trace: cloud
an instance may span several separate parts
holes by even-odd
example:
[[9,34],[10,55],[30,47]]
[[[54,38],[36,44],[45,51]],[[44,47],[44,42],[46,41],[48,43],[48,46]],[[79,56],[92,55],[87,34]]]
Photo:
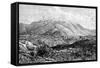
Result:
[[[53,16],[53,18],[58,20],[63,20],[66,21],[67,24],[69,21],[73,23],[78,23],[78,24],[81,24],[84,27],[89,29],[95,29],[95,24],[97,23],[95,22],[95,9],[84,9],[84,8],[83,9],[81,8],[81,11],[80,8],[76,8],[76,9],[72,8],[70,8],[75,10],[72,10],[70,11],[70,9],[69,8],[65,8],[65,9],[69,9],[68,11],[64,11],[61,9],[61,7],[54,7],[53,11],[52,9],[49,9],[49,14],[51,14]],[[78,12],[77,10],[80,10],[79,13]],[[77,12],[74,11],[76,10]],[[84,10],[82,11],[82,10]],[[55,9],[55,10],[54,9]],[[85,11],[84,11],[85,10]],[[92,19],[91,19],[92,18]]]
[[81,25],[86,28],[91,29],[95,29],[95,23],[96,25],[95,18],[95,9],[90,9],[82,8],[78,8],[64,7],[59,7],[53,6],[55,7],[49,6],[40,6],[34,5],[36,6],[32,5],[20,5],[19,12],[20,16],[19,14],[19,22],[23,23],[27,23],[28,24],[29,23],[30,25],[31,22],[40,20],[44,18],[49,19],[58,20],[62,20],[67,22],[65,23],[69,23],[69,21],[73,23],[77,23]]

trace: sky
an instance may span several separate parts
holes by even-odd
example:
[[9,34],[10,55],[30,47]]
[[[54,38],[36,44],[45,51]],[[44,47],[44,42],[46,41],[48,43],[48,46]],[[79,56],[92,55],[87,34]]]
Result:
[[70,23],[67,21],[71,21],[73,23],[77,23],[81,25],[85,28],[91,29],[95,29],[96,27],[95,28],[96,23],[95,18],[96,14],[95,16],[96,12],[95,12],[96,10],[92,8],[93,9],[89,8],[82,8],[70,7],[66,7],[52,6],[47,6],[33,5],[28,5],[20,4],[19,7],[19,23],[22,23],[29,24],[35,21],[37,21],[45,19],[50,19],[57,20],[66,21],[66,23]]

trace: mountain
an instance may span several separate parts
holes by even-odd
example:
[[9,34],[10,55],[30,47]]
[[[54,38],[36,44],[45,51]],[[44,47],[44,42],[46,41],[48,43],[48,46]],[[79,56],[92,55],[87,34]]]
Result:
[[62,31],[63,31],[69,36],[84,36],[91,35],[95,35],[95,34],[94,30],[91,30],[84,28],[79,24],[68,23],[66,24],[56,24],[56,27]]
[[23,32],[29,31],[30,33],[31,31],[35,33],[40,34],[44,33],[49,30],[52,29],[54,29],[62,31],[62,32],[67,34],[69,36],[82,36],[91,35],[95,35],[95,30],[93,30],[87,29],[81,26],[80,24],[68,22],[67,23],[64,21],[58,21],[46,20],[44,21],[40,20],[42,21],[33,22],[30,24],[26,24],[20,23],[20,30],[21,34]]
[[[83,27],[79,24],[70,22],[68,21],[69,22],[61,21],[46,20],[41,21],[43,20],[35,22],[33,22],[30,24],[25,24],[21,23],[19,24],[20,28],[19,27],[20,34],[31,34],[33,35],[32,39],[33,37],[35,42],[37,40],[35,39],[40,40],[44,42],[51,47],[62,44],[73,44],[73,43],[82,39],[85,39],[89,37],[95,36],[95,30],[93,30],[87,29]],[[39,35],[37,36],[35,38],[35,35]]]
[[21,23],[19,25],[19,33],[22,34],[26,32],[25,24]]
[[46,20],[39,20],[41,21],[33,22],[30,24],[26,24],[20,23],[19,25],[19,29],[20,33],[25,33],[40,34],[44,34],[50,30],[52,30],[52,32],[59,31],[61,35],[62,36],[63,36],[67,38],[77,38],[81,36],[95,36],[95,30],[92,30],[85,28],[79,24],[70,22],[71,21],[66,22],[64,21],[60,21]]

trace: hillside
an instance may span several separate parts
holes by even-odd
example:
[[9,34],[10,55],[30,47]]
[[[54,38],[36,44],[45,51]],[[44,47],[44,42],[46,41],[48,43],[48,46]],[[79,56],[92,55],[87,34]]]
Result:
[[[35,63],[50,62],[67,61],[90,60],[95,60],[96,58],[96,36],[95,30],[93,30],[87,29],[83,27],[79,24],[68,22],[67,24],[65,21],[61,21],[45,20],[39,20],[41,21],[33,22],[30,24],[26,24],[20,23],[20,28],[19,43],[22,43],[20,44],[19,45],[19,59],[20,59],[19,63]],[[29,43],[26,43],[27,42]]]

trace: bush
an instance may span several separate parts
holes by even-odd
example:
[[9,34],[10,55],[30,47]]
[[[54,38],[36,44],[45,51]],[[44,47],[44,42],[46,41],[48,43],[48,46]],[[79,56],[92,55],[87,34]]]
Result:
[[42,43],[42,46],[38,47],[37,52],[37,56],[46,57],[47,57],[51,54],[52,50],[49,46],[44,43]]

